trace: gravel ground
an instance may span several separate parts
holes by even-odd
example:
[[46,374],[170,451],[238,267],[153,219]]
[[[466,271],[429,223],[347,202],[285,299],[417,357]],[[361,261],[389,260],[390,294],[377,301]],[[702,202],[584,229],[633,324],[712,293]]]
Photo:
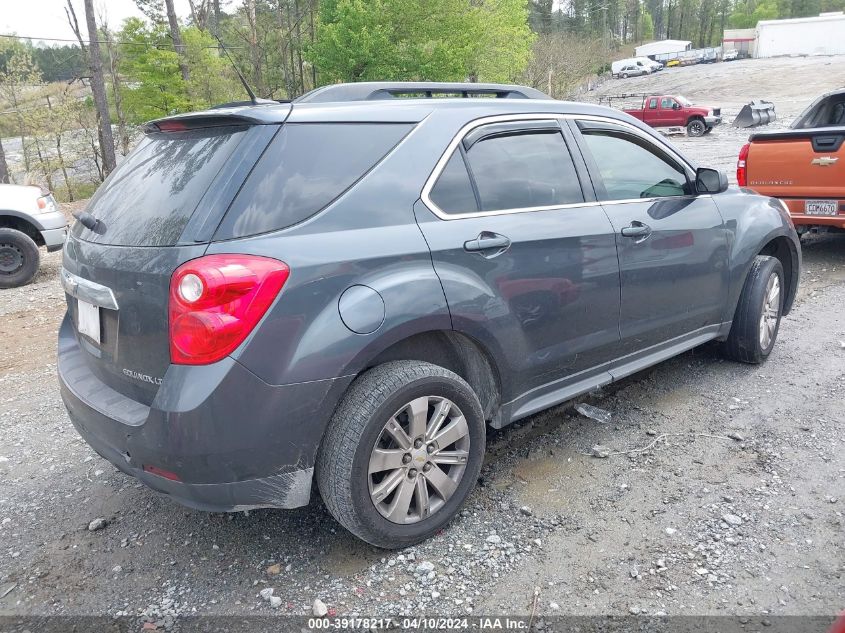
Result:
[[[67,421],[55,380],[55,336],[63,311],[63,295],[57,280],[60,254],[45,255],[41,273],[31,286],[2,292],[0,308],[0,492],[0,614],[126,615],[166,628],[176,616],[191,614],[311,614],[318,598],[332,614],[510,613],[561,614],[643,614],[832,615],[845,605],[843,518],[845,471],[842,401],[845,394],[845,235],[811,236],[805,246],[801,289],[795,309],[782,323],[778,344],[767,363],[756,368],[721,360],[716,345],[704,346],[630,378],[585,401],[611,413],[610,423],[596,422],[562,405],[489,436],[489,453],[480,484],[457,520],[427,543],[399,552],[383,552],[357,541],[334,522],[316,498],[311,507],[292,511],[209,514],[183,509],[123,475],[89,449]],[[730,169],[741,137],[724,127],[705,139],[678,139],[697,160]],[[716,73],[744,82],[756,61],[667,71],[649,79],[649,90],[668,92],[690,72]],[[775,73],[776,62],[767,59],[768,94],[801,89],[787,70]],[[800,74],[826,60],[779,60]],[[828,87],[821,81],[802,97],[805,102]],[[595,444],[608,446],[609,457],[592,456]],[[272,588],[274,601],[260,592]]]

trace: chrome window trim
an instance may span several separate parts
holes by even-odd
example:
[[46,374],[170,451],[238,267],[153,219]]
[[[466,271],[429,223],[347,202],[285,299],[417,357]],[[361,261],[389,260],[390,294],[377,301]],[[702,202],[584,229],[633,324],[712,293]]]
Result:
[[659,200],[681,199],[690,197],[703,198],[711,196],[672,196],[600,201],[587,201],[557,205],[459,213],[448,213],[439,208],[430,197],[433,188],[455,150],[469,132],[480,126],[495,123],[515,121],[548,120],[581,120],[615,124],[626,128],[641,138],[656,145],[663,151],[691,172],[695,172],[692,166],[668,145],[660,142],[628,122],[606,116],[552,113],[529,113],[531,114],[498,115],[483,117],[470,122],[463,126],[450,142],[426,181],[421,193],[421,199],[433,214],[443,220],[451,220],[556,210],[623,204],[637,202],[653,202]]

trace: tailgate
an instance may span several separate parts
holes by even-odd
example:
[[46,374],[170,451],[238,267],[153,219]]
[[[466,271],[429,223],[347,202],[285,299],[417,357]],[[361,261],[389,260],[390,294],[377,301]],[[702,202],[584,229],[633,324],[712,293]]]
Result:
[[[117,393],[150,406],[170,364],[168,311],[170,282],[174,270],[186,261],[202,256],[221,217],[278,126],[272,125],[227,125],[211,125],[204,119],[181,118],[174,132],[151,132],[102,185],[85,209],[89,215],[75,223],[64,249],[62,281],[67,297],[68,311],[73,327],[70,332],[77,340],[89,371]],[[192,129],[193,121],[202,126]]]
[[171,274],[182,262],[201,256],[206,248],[206,244],[172,247],[136,247],[108,246],[81,241],[71,236],[65,245],[62,275],[73,330],[91,372],[112,389],[136,401],[150,406],[170,362],[168,326],[168,297]]
[[840,129],[826,130],[813,130],[787,131],[752,135],[747,162],[748,186],[761,194],[782,198],[811,199],[845,199],[845,130]]

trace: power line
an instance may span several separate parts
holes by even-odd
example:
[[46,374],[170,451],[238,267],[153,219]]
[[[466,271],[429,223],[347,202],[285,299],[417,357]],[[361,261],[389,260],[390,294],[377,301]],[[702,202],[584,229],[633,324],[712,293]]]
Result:
[[[12,34],[0,34],[0,37],[14,39],[36,40],[62,42],[70,42],[78,45],[79,40],[70,38],[54,38],[35,36],[28,36]],[[100,44],[147,46],[158,48],[176,49],[172,44],[158,44],[143,42],[120,41],[110,40],[94,40]],[[247,48],[242,46],[226,46],[230,49],[242,49]],[[217,49],[220,47],[216,46],[204,46],[203,49]],[[86,43],[90,40],[84,40]]]

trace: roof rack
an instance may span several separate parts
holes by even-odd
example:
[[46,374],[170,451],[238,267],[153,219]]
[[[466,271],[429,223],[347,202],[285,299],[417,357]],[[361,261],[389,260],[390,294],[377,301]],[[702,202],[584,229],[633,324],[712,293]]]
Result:
[[530,87],[514,85],[474,83],[426,82],[361,82],[330,85],[317,88],[295,99],[293,103],[319,103],[392,99],[399,97],[415,97],[432,98],[436,95],[452,95],[466,98],[479,96],[501,98],[542,99],[552,99],[548,95]]

